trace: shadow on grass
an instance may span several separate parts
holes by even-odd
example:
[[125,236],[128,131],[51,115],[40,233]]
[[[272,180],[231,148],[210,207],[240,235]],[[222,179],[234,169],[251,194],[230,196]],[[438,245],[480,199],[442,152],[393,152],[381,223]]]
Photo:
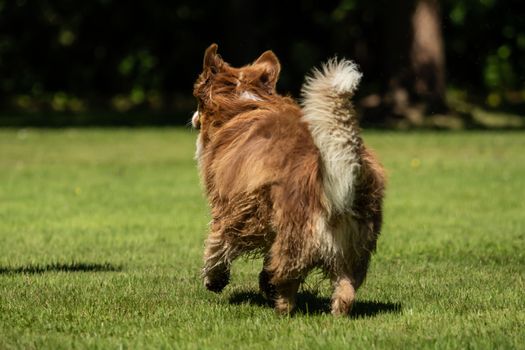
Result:
[[[365,301],[355,300],[350,316],[352,318],[372,317],[384,313],[400,313],[402,309],[401,303],[396,303],[373,301]],[[314,315],[330,313],[330,299],[325,297],[321,297],[312,292],[304,291],[297,294],[297,305],[296,312],[299,314],[307,314]],[[273,307],[260,293],[249,291],[242,291],[240,292],[235,292],[230,296],[229,301],[232,304],[244,304],[246,303],[251,305]]]
[[96,263],[87,263],[75,262],[73,263],[67,263],[37,264],[30,264],[25,266],[13,267],[8,267],[0,266],[0,275],[7,274],[40,274],[48,272],[113,272],[122,270],[121,266],[105,263],[100,264]]

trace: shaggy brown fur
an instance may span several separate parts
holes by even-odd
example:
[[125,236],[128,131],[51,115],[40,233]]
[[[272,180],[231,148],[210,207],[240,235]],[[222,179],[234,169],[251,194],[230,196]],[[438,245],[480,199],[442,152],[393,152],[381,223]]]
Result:
[[[220,292],[229,281],[229,269],[233,260],[243,253],[261,253],[265,256],[263,269],[259,277],[260,287],[265,296],[273,300],[277,311],[283,313],[292,311],[298,286],[312,268],[320,267],[333,279],[335,289],[332,304],[333,314],[345,314],[349,312],[356,290],[365,277],[370,255],[374,251],[381,224],[381,208],[384,184],[383,170],[374,157],[359,141],[360,170],[354,203],[343,213],[334,213],[323,186],[323,160],[310,131],[308,123],[303,120],[303,110],[292,99],[278,95],[275,90],[280,68],[277,57],[269,50],[252,64],[239,68],[232,68],[218,56],[216,44],[208,48],[205,54],[203,71],[195,84],[194,94],[198,102],[198,110],[191,121],[200,131],[197,147],[197,156],[201,175],[211,207],[212,220],[204,254],[203,274],[206,287],[213,291]],[[336,242],[338,236],[351,244]],[[332,245],[341,244],[342,249],[332,249]]]

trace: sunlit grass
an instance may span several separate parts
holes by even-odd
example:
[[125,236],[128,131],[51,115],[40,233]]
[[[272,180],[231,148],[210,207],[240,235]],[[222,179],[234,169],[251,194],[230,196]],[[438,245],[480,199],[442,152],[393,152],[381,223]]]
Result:
[[331,286],[314,274],[309,278],[299,297],[299,312],[293,317],[277,317],[257,293],[257,275],[261,261],[239,261],[234,265],[232,282],[221,295],[210,294],[202,287],[199,275],[203,242],[209,217],[192,156],[196,134],[183,129],[0,130],[0,348],[196,348],[316,349],[321,348],[498,348],[523,347],[525,316],[525,133],[407,133],[371,132],[364,135],[367,142],[375,149],[389,172],[385,225],[367,281],[359,292],[353,314],[348,318],[334,318],[327,313]]

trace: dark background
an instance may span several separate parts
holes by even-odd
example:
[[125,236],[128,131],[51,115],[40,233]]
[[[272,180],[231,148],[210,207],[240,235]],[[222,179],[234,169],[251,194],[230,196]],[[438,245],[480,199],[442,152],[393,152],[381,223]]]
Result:
[[[272,49],[281,60],[282,73],[277,90],[297,96],[305,74],[314,66],[335,55],[354,59],[365,74],[357,102],[363,115],[374,101],[370,119],[378,125],[395,126],[392,120],[409,120],[407,106],[424,106],[418,110],[423,118],[437,114],[469,118],[469,109],[456,107],[467,105],[521,115],[525,114],[525,18],[518,0],[497,1],[493,0],[412,0],[390,1],[344,0],[323,2],[310,0],[291,2],[268,0],[259,2],[238,0],[220,1],[140,1],[97,0],[83,1],[49,0],[0,0],[0,125],[177,124],[187,122],[193,108],[192,85],[201,68],[203,51],[213,42],[219,43],[219,52],[225,60],[237,66],[252,62],[263,50]],[[417,91],[414,80],[406,78],[414,62],[409,54],[413,39],[409,29],[414,23],[414,10],[421,4],[428,4],[439,27],[445,64],[422,78],[444,75],[444,89]],[[409,101],[401,107],[390,98],[399,87],[408,94]],[[425,31],[428,24],[424,22],[416,30]]]

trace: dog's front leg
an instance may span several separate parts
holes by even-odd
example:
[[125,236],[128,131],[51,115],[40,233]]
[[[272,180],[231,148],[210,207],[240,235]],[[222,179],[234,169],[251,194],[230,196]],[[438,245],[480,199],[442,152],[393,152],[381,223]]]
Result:
[[204,256],[204,266],[202,272],[205,287],[209,290],[217,293],[222,291],[229,282],[231,261],[228,252],[229,251],[221,230],[214,230],[213,226],[212,229],[206,241]]

